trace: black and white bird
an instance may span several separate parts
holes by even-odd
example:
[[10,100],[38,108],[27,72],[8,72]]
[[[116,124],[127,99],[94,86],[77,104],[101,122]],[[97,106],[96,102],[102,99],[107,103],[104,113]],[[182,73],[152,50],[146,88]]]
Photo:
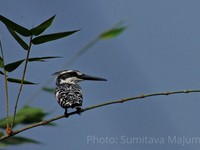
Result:
[[70,108],[76,108],[78,113],[80,113],[83,100],[83,95],[81,87],[77,84],[78,82],[86,80],[103,81],[108,81],[105,79],[101,78],[87,75],[76,70],[65,70],[57,72],[56,72],[52,75],[56,75],[56,85],[55,96],[59,105],[63,108],[65,109],[65,114],[67,117],[67,109]]

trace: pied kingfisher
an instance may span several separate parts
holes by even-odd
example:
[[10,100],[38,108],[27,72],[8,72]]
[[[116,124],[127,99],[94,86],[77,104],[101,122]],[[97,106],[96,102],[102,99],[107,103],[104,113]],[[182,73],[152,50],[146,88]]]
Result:
[[63,108],[65,109],[65,113],[64,113],[66,117],[68,116],[67,111],[68,108],[76,108],[78,113],[80,114],[82,103],[83,101],[82,90],[81,88],[77,83],[84,80],[88,80],[103,81],[107,81],[107,80],[102,78],[91,76],[84,74],[79,71],[75,70],[64,70],[62,71],[56,72],[52,75],[56,75],[56,85],[55,96],[59,105]]

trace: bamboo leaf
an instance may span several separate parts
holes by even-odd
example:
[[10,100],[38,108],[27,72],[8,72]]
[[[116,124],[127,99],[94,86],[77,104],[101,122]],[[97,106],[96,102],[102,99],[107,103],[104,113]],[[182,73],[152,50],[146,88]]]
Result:
[[[21,79],[11,78],[7,78],[7,79],[9,82],[21,84],[22,79],[21,81]],[[23,84],[26,84],[30,85],[37,84],[29,81],[24,80]]]
[[26,28],[19,25],[12,21],[1,15],[0,16],[0,21],[4,23],[6,26],[15,31],[21,35],[27,37],[31,36],[31,32],[27,29]]
[[0,127],[1,129],[5,129],[7,125],[7,118],[5,117],[1,119],[0,122]]
[[9,138],[4,141],[1,141],[0,144],[4,146],[14,145],[27,144],[41,144],[41,142],[28,138],[17,136]]
[[[0,142],[0,147],[6,147],[7,145],[1,141]],[[7,150],[5,149],[0,149],[3,150]]]
[[5,65],[5,70],[9,72],[11,72],[18,68],[25,60],[25,59],[21,60]]
[[[1,119],[0,122],[0,128],[5,129],[7,126],[7,117],[5,117]],[[25,116],[16,116],[16,118],[14,126],[21,124],[21,123],[25,118]],[[12,120],[13,118],[13,116],[9,116],[9,119]]]
[[16,113],[18,114],[15,116],[21,118],[21,116],[25,118],[19,123],[24,124],[29,124],[38,122],[42,121],[45,116],[49,114],[48,113],[44,113],[42,109],[40,108],[33,107],[27,106],[24,107]]
[[58,58],[62,58],[59,56],[48,56],[46,57],[41,57],[29,58],[28,62],[29,61],[30,62],[35,61],[39,61],[43,62],[48,59]]
[[7,28],[8,30],[18,43],[20,44],[23,49],[28,50],[29,47],[28,46],[17,34],[15,31],[9,28]]
[[4,74],[1,70],[0,73],[1,75],[5,75]]
[[1,130],[0,132],[0,136],[1,138],[4,134]]
[[114,38],[121,34],[127,27],[120,27],[118,28],[114,28],[107,31],[103,33],[99,36],[101,40],[102,39],[109,39]]
[[[25,106],[18,111],[17,112],[15,121],[15,125],[30,124],[36,123],[41,121],[45,119],[43,118],[48,115],[49,115],[49,113],[43,112],[43,109],[34,107],[26,106]],[[5,117],[0,120],[0,128],[5,129],[7,125],[7,118]],[[10,120],[14,119],[13,118],[13,116],[9,116]],[[46,124],[52,126],[57,124],[52,123],[54,124]]]
[[[5,70],[9,72],[11,72],[18,68],[25,60],[26,59],[23,59],[12,63],[10,63],[6,65],[5,66]],[[62,58],[58,56],[48,56],[46,57],[41,57],[29,58],[28,61],[30,62],[37,61],[44,62],[46,60],[56,58]]]
[[54,93],[55,92],[55,88],[43,87],[42,90],[50,93]]
[[80,30],[76,30],[72,31],[62,32],[50,34],[39,36],[33,39],[32,41],[33,45],[34,43],[35,45],[44,43],[56,40],[62,38],[66,37],[77,32],[78,31]]
[[39,26],[36,27],[31,29],[30,32],[31,30],[32,34],[36,36],[42,33],[49,27],[50,27],[50,26],[52,23],[55,17],[55,15],[53,16],[39,25]]
[[73,63],[82,55],[87,52],[87,51],[101,40],[114,38],[115,37],[121,34],[127,27],[126,27],[122,24],[124,24],[124,21],[122,21],[118,22],[115,26],[114,24],[114,27],[102,33],[95,38],[90,42],[87,44],[82,48],[73,56],[65,63],[65,68],[67,65],[67,67]]

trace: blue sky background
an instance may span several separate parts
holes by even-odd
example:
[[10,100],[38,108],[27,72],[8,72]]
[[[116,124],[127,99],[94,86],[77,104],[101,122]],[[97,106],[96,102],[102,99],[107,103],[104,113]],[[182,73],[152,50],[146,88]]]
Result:
[[[116,38],[111,40],[106,40],[99,42],[67,69],[76,69],[88,74],[106,78],[108,82],[86,82],[80,83],[84,92],[84,102],[83,107],[86,107],[112,100],[156,92],[171,91],[200,88],[200,72],[199,68],[200,60],[200,1],[196,0],[189,1],[185,0],[112,0],[88,0],[80,1],[76,0],[72,1],[66,0],[55,1],[51,0],[35,1],[20,0],[16,1],[6,0],[0,0],[0,14],[29,29],[56,14],[53,26],[44,33],[48,33],[79,29],[83,30],[67,38],[33,47],[31,54],[32,57],[43,56],[61,56],[64,58],[52,60],[46,63],[30,63],[27,74],[26,79],[34,82],[41,83],[37,86],[24,86],[19,105],[20,108],[29,100],[32,95],[47,79],[52,78],[52,73],[59,70],[64,63],[68,60],[80,49],[98,35],[118,22],[124,19],[129,28],[123,34]],[[160,96],[142,99],[135,101],[100,108],[83,113],[81,116],[75,115],[67,119],[63,119],[56,121],[58,126],[54,127],[38,127],[24,132],[19,135],[32,138],[42,142],[42,145],[27,145],[12,147],[8,149],[22,150],[45,149],[53,150],[58,149],[109,149],[166,150],[170,149],[195,150],[200,147],[200,142],[195,143],[190,142],[182,146],[183,142],[177,143],[170,143],[168,138],[176,137],[182,139],[200,137],[200,108],[199,93],[192,93],[167,96]],[[4,25],[0,22],[0,36],[5,52],[6,61],[7,63],[19,60],[25,57],[25,53],[10,35]],[[53,95],[46,93],[42,93],[29,103],[31,106],[43,108],[47,112],[53,112],[47,119],[53,117],[63,114],[64,110],[58,106]],[[10,112],[14,111],[13,110],[18,88],[18,85],[10,84]],[[134,138],[145,138],[164,139],[164,143],[139,143],[129,142]],[[1,107],[0,112],[0,118],[5,116],[5,99],[3,87],[3,78],[0,78],[2,99],[0,102]],[[21,77],[22,66],[11,76],[17,78]],[[53,82],[50,86],[54,86]]]

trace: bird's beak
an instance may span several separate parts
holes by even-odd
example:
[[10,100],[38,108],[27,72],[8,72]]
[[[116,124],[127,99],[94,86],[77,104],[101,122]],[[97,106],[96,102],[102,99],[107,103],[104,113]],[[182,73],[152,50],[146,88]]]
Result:
[[108,81],[106,79],[92,76],[84,74],[81,76],[81,79],[85,80],[89,80],[100,81]]

